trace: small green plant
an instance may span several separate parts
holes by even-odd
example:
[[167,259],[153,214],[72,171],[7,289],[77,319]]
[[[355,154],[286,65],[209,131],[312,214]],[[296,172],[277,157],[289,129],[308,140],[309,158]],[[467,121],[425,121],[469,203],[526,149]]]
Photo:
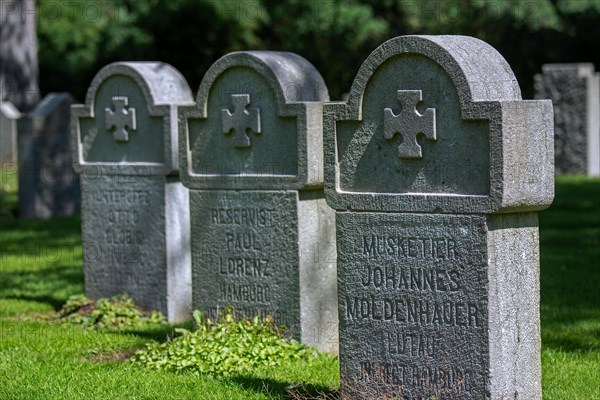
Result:
[[258,317],[236,321],[231,308],[215,322],[206,319],[200,311],[195,311],[193,314],[196,325],[196,330],[176,329],[180,336],[168,342],[147,344],[145,349],[138,351],[133,359],[135,363],[158,369],[178,372],[185,371],[218,375],[227,375],[235,373],[242,373],[266,367],[271,368],[291,360],[310,359],[318,355],[317,351],[296,341],[283,338],[271,317],[262,318]]
[[75,295],[70,297],[57,314],[53,315],[52,320],[62,323],[81,325],[93,328],[102,329],[115,329],[140,328],[152,324],[157,324],[166,322],[164,317],[160,312],[154,311],[148,313],[143,311],[138,308],[130,297],[126,295],[121,295],[110,298],[103,298],[96,301],[90,299],[82,295]]

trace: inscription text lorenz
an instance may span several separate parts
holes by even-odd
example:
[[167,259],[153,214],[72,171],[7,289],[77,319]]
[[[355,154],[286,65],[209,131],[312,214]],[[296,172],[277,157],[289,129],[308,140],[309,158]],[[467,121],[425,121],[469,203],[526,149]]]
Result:
[[251,147],[251,143],[248,131],[260,134],[261,132],[260,109],[256,108],[247,108],[250,104],[250,95],[246,94],[234,94],[230,96],[234,107],[233,113],[228,109],[221,109],[222,119],[223,133],[227,135],[234,131],[233,143],[236,148],[246,148]]
[[428,140],[436,140],[436,110],[432,108],[428,108],[422,116],[415,108],[418,103],[422,101],[422,90],[398,90],[396,102],[401,106],[401,110],[399,114],[395,115],[391,108],[384,108],[384,135],[386,139],[391,140],[398,132],[402,137],[402,141],[398,148],[399,158],[418,159],[422,158],[422,149],[417,140],[418,134],[422,133]]

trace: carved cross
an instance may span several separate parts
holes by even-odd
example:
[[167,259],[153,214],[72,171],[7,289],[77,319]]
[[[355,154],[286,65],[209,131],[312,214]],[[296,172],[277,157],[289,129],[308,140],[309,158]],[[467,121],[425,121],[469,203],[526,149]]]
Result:
[[113,97],[112,100],[114,107],[114,111],[108,107],[105,109],[106,115],[106,129],[110,131],[115,128],[113,135],[114,140],[118,142],[129,142],[129,135],[128,128],[135,132],[136,128],[136,112],[135,108],[128,108],[128,97]]
[[229,109],[221,109],[223,130],[226,135],[230,134],[232,130],[235,131],[234,142],[234,146],[238,148],[246,148],[251,146],[250,139],[248,133],[253,132],[256,134],[261,134],[260,111],[258,108],[252,108],[247,110],[246,108],[250,103],[250,96],[247,94],[232,94],[231,98],[234,108],[233,114]]
[[432,140],[436,140],[436,110],[432,108],[428,108],[422,116],[416,109],[416,104],[422,101],[422,90],[397,90],[397,102],[401,107],[401,112],[395,116],[391,108],[384,108],[384,135],[386,139],[391,140],[398,133],[402,136],[403,140],[398,149],[399,158],[404,158],[415,159],[422,158],[422,150],[417,141],[417,135],[421,133],[428,139]]

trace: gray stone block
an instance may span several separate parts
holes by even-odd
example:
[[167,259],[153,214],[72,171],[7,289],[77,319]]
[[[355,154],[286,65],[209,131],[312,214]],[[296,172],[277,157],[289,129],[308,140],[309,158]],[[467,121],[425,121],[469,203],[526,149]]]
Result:
[[73,170],[73,158],[70,145],[70,108],[75,100],[69,93],[50,93],[29,113],[18,120],[18,162],[19,196],[19,218],[47,218],[57,216],[68,216],[79,212],[81,204],[79,184],[79,179]]
[[460,36],[408,36],[391,39],[375,50],[361,66],[346,102],[325,104],[324,114],[326,201],[337,210],[336,217],[340,333],[340,361],[342,394],[354,398],[376,398],[397,396],[401,398],[486,399],[516,398],[541,399],[539,308],[539,249],[536,213],[551,204],[554,192],[552,109],[550,101],[523,101],[515,77],[505,60],[491,47],[478,39]]
[[236,52],[222,57],[207,72],[199,88],[196,106],[180,108],[180,155],[182,182],[190,188],[192,237],[193,305],[213,318],[230,305],[240,317],[272,315],[277,323],[286,325],[290,336],[323,350],[337,352],[337,307],[335,261],[334,213],[325,203],[323,190],[322,108],[328,94],[321,76],[308,61],[294,54],[273,52]]
[[556,174],[585,174],[595,176],[600,175],[600,74],[596,73],[593,64],[587,63],[579,64],[547,64],[542,66],[542,73],[535,76],[535,86],[536,98],[552,100],[554,111],[555,154]]
[[143,308],[164,312],[170,321],[182,321],[191,318],[191,272],[188,191],[181,183],[178,176],[178,140],[177,107],[194,103],[190,89],[181,74],[169,65],[161,63],[115,63],[105,67],[97,74],[89,88],[85,104],[72,107],[72,148],[77,157],[75,168],[81,174],[83,203],[82,212],[82,231],[86,293],[93,298],[106,297],[118,294],[129,294]]

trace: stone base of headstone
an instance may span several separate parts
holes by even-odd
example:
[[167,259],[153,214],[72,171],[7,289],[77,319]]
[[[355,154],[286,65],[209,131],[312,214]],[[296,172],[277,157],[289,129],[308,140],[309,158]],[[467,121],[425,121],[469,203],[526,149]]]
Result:
[[189,252],[180,248],[180,244],[189,242],[187,203],[187,191],[179,181],[171,182],[164,176],[123,176],[112,175],[92,176],[82,173],[81,186],[83,203],[82,236],[84,247],[84,271],[86,295],[94,299],[123,294],[131,296],[139,306],[147,310],[157,310],[163,312],[172,321],[187,320],[191,314],[189,307],[190,287]]
[[[335,269],[331,259],[335,252],[335,244],[327,242],[333,230],[333,211],[326,206],[323,194],[318,198],[318,192],[274,191],[190,191],[190,203],[192,224],[193,292],[193,308],[206,311],[208,317],[214,319],[231,306],[238,318],[271,315],[276,323],[286,326],[286,334],[307,344],[329,351],[337,344],[336,326],[337,319],[336,306],[327,294],[335,290]],[[329,250],[330,260],[323,259]]]
[[[375,397],[424,398],[434,395],[443,398],[500,398],[509,394],[509,387],[520,386],[519,397],[534,398],[540,390],[541,375],[539,353],[539,253],[527,251],[538,241],[537,216],[532,214],[502,216],[371,213],[339,213],[337,217],[338,232],[346,233],[338,241],[338,268],[340,303],[340,363],[343,387],[359,399],[371,394]],[[515,368],[505,368],[512,359]],[[378,389],[370,394],[369,387]]]

